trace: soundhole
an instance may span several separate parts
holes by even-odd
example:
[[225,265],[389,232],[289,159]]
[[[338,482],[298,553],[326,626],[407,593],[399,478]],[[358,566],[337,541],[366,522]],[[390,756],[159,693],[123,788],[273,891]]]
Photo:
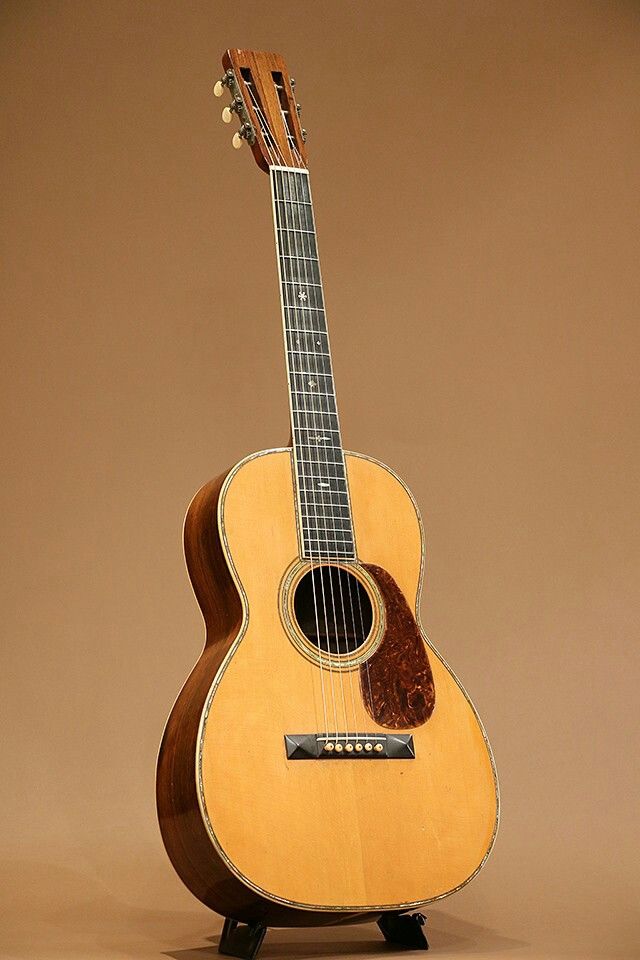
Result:
[[373,608],[368,593],[358,578],[342,567],[325,564],[310,569],[299,581],[294,594],[293,607],[298,627],[310,643],[324,653],[331,655],[347,655],[355,653],[365,642],[370,634],[373,622]]

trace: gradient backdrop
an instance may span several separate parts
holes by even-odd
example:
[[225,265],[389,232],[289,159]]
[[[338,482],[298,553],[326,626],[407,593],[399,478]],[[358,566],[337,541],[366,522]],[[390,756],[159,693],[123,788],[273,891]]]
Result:
[[[429,2],[45,2],[5,0],[0,11],[3,118],[2,233],[3,549],[2,648],[1,957],[207,960],[220,923],[181,886],[165,856],[154,817],[154,764],[165,717],[202,644],[203,626],[182,565],[181,526],[186,505],[201,484],[249,452],[288,441],[287,406],[268,185],[247,151],[234,152],[211,88],[227,45],[277,50],[288,58],[303,103],[345,444],[389,462],[411,486],[424,512],[429,543],[423,618],[429,634],[469,688],[492,738],[502,785],[504,815],[495,851],[483,872],[465,890],[429,911],[434,957],[632,957],[640,954],[638,789],[639,355],[640,8],[636,2],[514,0]],[[375,927],[270,934],[264,958],[383,954]]]

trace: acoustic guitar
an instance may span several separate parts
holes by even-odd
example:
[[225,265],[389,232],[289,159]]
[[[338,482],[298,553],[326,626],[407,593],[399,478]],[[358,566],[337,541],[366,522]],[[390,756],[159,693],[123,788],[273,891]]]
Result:
[[214,92],[231,96],[222,118],[239,122],[233,145],[248,144],[271,189],[291,422],[290,445],[251,454],[199,490],[188,508],[183,532],[188,573],[206,625],[206,647],[173,706],[162,740],[157,771],[157,804],[163,841],[177,873],[197,898],[227,919],[220,950],[240,956],[255,956],[267,926],[308,926],[376,920],[389,941],[424,947],[419,907],[461,889],[484,865],[494,842],[499,817],[496,771],[485,731],[467,692],[422,631],[419,608],[424,568],[424,532],[416,501],[395,472],[370,456],[344,451],[336,401],[305,141],[293,81],[281,56],[232,48],[223,56],[224,75]]

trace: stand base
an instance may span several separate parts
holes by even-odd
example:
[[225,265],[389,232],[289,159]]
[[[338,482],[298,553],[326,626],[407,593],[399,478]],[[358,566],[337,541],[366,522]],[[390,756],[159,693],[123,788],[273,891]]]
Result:
[[260,923],[244,925],[226,917],[218,948],[219,954],[240,958],[244,960],[255,960],[259,951],[267,931],[267,927]]
[[423,930],[426,919],[421,913],[409,914],[388,913],[383,915],[378,922],[378,926],[387,942],[409,950],[429,950],[429,945]]
[[[267,927],[263,923],[243,924],[226,917],[218,948],[220,954],[247,960],[255,960],[266,935]],[[429,950],[429,944],[422,929],[427,919],[420,913],[411,914],[386,913],[378,920],[378,926],[387,942],[408,950]]]

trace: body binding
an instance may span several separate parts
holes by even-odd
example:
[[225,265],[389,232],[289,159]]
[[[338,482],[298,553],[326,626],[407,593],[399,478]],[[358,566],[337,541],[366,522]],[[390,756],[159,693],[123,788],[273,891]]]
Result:
[[[355,454],[345,454],[359,562],[388,576],[411,610],[416,632],[425,645],[435,680],[435,711],[425,723],[409,730],[417,743],[416,760],[364,764],[348,761],[296,764],[285,760],[281,735],[319,727],[318,669],[301,655],[287,635],[280,600],[286,570],[298,559],[299,539],[291,449],[285,448],[253,455],[198,491],[187,512],[184,534],[186,563],[207,630],[205,649],[177,699],[166,726],[158,760],[157,799],[161,834],[175,869],[195,896],[219,913],[239,921],[280,926],[308,926],[372,920],[387,912],[412,909],[459,889],[482,867],[493,845],[498,821],[498,792],[492,753],[477,714],[461,685],[421,631],[418,610],[424,563],[423,529],[414,500],[395,474],[378,462]],[[367,715],[362,697],[358,719],[360,729],[387,731]]]

